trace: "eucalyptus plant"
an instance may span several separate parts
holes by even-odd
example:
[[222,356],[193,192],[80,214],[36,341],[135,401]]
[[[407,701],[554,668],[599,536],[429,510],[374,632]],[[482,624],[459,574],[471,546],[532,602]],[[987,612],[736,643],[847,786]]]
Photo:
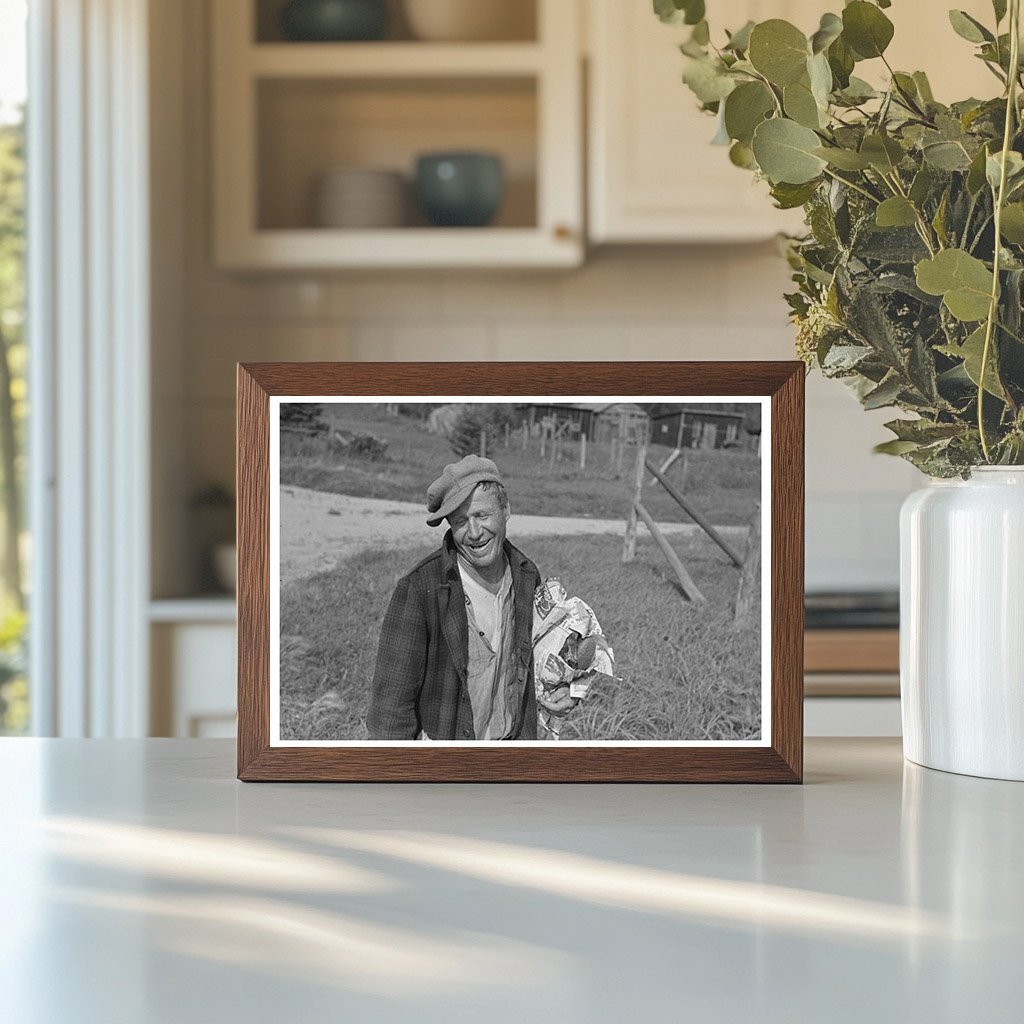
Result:
[[[1024,143],[1020,115],[1020,0],[995,0],[989,26],[958,10],[948,12],[952,29],[968,43],[998,83],[998,96],[944,104],[936,100],[924,72],[894,70],[885,56],[895,30],[885,12],[891,0],[851,0],[839,14],[825,13],[810,38],[786,20],[752,21],[713,44],[703,0],[654,0],[655,13],[665,22],[691,25],[683,79],[707,112],[718,117],[717,142],[728,145],[730,160],[769,182],[775,203],[782,208],[803,207],[808,233],[785,243],[797,291],[786,296],[797,328],[797,351],[808,366],[850,385],[866,409],[894,407],[912,415],[886,424],[896,437],[877,449],[907,459],[929,476],[967,476],[979,464],[1024,464]],[[864,61],[878,61],[886,68],[887,89],[875,89],[854,73]]]

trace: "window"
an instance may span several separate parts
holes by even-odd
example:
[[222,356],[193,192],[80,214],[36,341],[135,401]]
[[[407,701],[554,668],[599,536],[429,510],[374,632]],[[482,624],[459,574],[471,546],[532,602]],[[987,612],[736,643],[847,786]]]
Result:
[[26,559],[29,553],[25,523],[25,440],[27,411],[25,319],[25,210],[26,0],[0,0],[0,734],[23,734],[29,727],[29,697],[27,673]]

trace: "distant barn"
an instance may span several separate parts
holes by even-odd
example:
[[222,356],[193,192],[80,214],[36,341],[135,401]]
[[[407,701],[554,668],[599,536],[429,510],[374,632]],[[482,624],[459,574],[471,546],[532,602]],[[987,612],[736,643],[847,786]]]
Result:
[[641,407],[631,403],[566,403],[562,404],[532,404],[525,407],[530,427],[547,422],[557,427],[567,422],[572,435],[585,435],[590,442],[607,442],[613,438],[632,439],[638,426],[644,433],[649,429],[650,417]]
[[760,434],[760,407],[752,404],[739,408],[707,403],[682,406],[676,409],[652,416],[650,437],[651,442],[674,448],[700,448],[749,447],[748,435]]

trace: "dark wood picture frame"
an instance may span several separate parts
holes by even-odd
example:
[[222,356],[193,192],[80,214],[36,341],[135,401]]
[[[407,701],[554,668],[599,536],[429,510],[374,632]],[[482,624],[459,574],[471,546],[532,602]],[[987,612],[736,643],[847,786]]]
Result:
[[[794,783],[802,781],[803,738],[804,366],[797,361],[771,362],[498,363],[295,363],[239,364],[237,372],[238,622],[238,778],[244,781],[643,782]],[[270,397],[275,396],[421,396],[430,394],[510,397],[536,395],[717,395],[770,398],[771,533],[770,744],[765,746],[656,746],[639,743],[599,746],[447,746],[434,742],[402,747],[373,745],[291,747],[270,745]]]

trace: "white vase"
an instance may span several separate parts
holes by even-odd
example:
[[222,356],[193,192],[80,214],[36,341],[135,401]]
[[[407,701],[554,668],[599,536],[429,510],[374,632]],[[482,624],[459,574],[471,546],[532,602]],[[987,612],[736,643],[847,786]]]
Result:
[[904,755],[911,761],[929,767],[963,774],[1024,781],[1024,467],[983,467],[974,470],[971,480],[936,480],[908,497],[901,512],[901,593],[900,660]]

